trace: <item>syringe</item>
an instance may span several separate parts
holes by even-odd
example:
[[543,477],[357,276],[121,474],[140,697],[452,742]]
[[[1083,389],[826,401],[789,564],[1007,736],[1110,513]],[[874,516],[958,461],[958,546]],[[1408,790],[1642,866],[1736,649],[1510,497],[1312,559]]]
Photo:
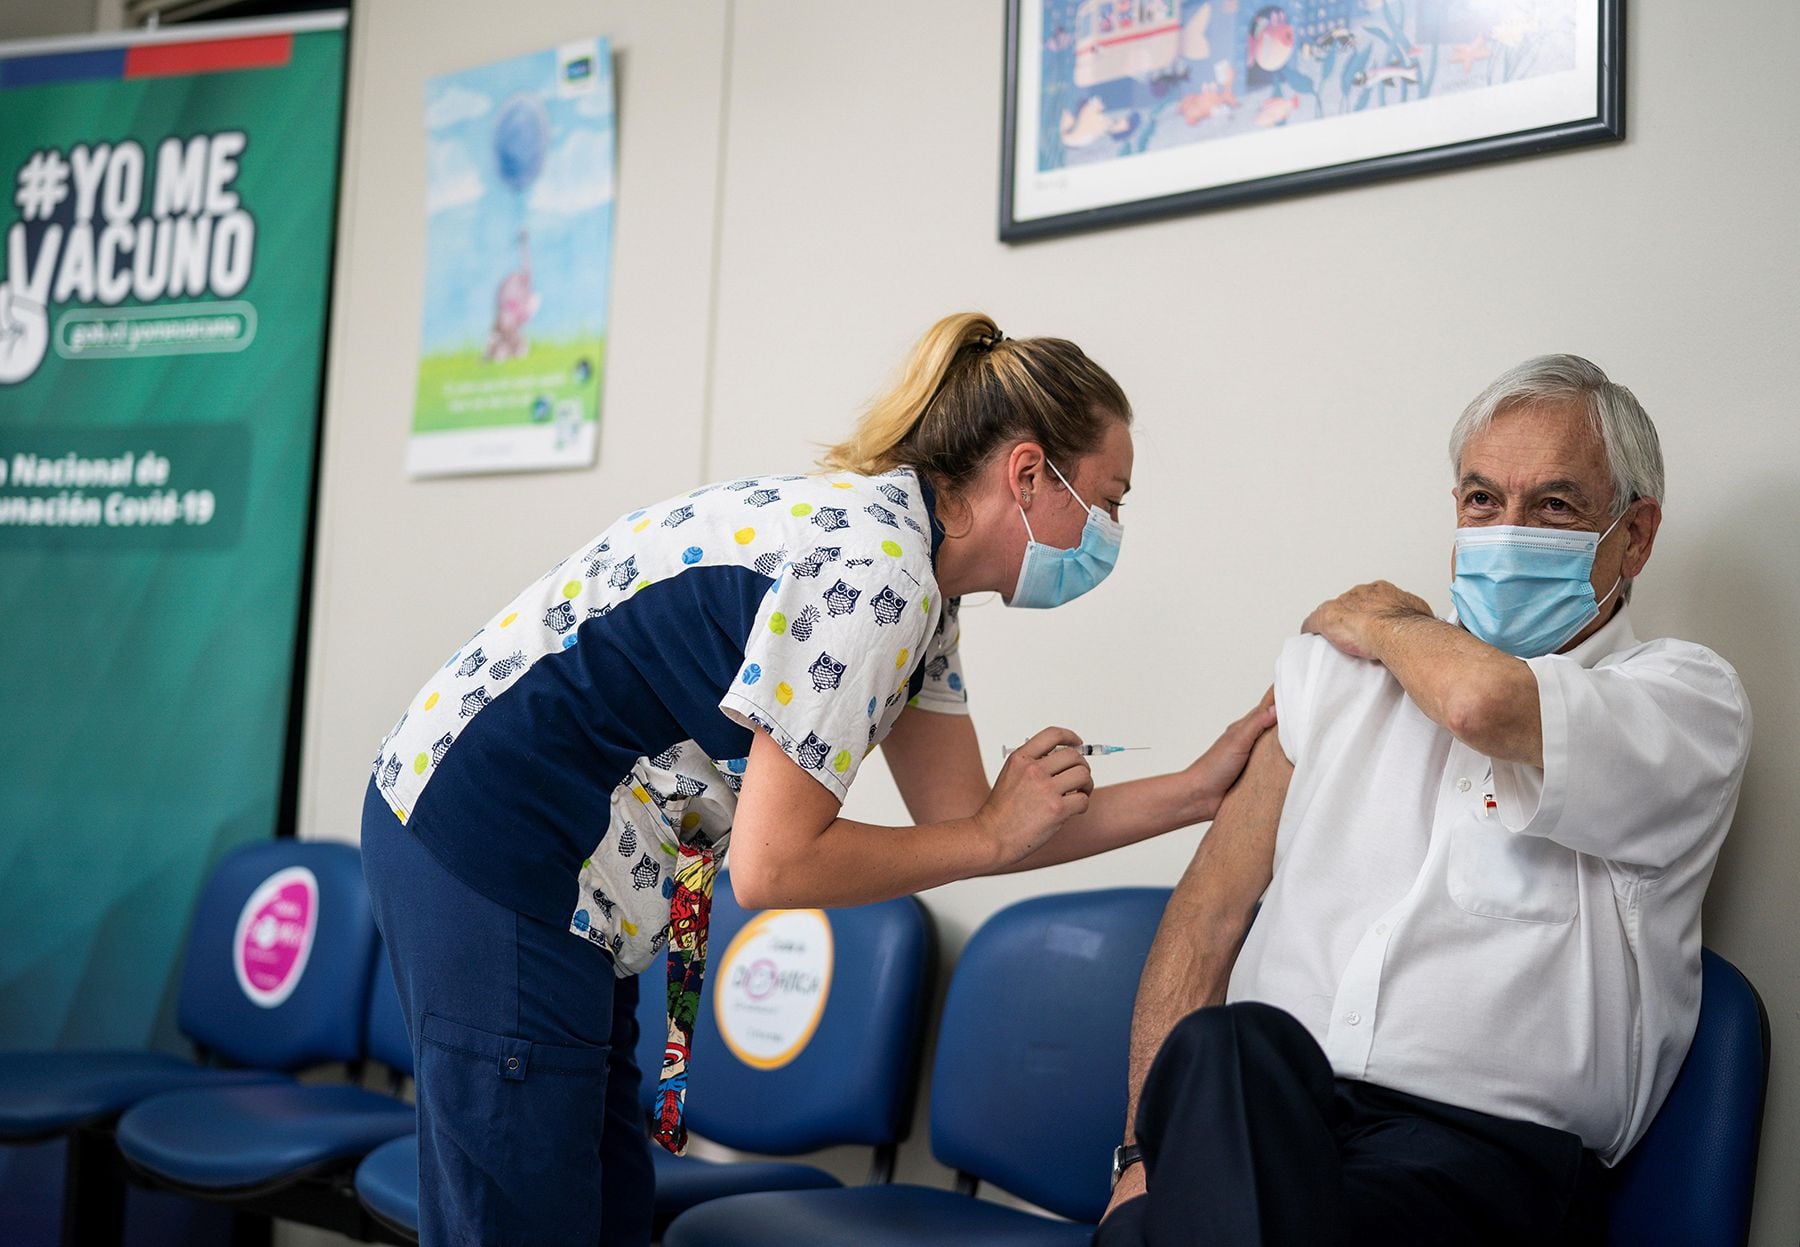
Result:
[[[1080,746],[1057,746],[1057,748],[1072,748],[1084,756],[1109,755],[1127,751],[1141,751],[1150,748],[1143,746],[1125,746],[1094,744],[1084,744]],[[1003,759],[1023,746],[1003,746],[1001,751]]]

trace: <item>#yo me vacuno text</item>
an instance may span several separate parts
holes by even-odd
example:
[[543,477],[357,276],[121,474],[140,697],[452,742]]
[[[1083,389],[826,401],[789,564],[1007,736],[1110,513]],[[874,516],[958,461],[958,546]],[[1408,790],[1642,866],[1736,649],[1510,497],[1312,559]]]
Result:
[[[257,225],[234,188],[247,139],[241,130],[162,139],[152,158],[132,139],[37,150],[17,168],[12,199],[20,214],[7,231],[4,280],[0,280],[0,385],[22,382],[35,372],[51,343],[50,320],[55,309],[80,306],[115,307],[130,300],[141,306],[172,300],[199,300],[182,306],[204,312],[210,299],[233,299],[247,287],[253,268]],[[145,354],[232,348],[216,339],[221,327],[197,322],[140,328],[108,325],[103,331],[72,322],[58,351],[67,354],[104,346]]]
[[[0,527],[44,527],[61,528],[205,526],[213,520],[217,503],[211,490],[166,488],[171,472],[170,460],[151,451],[140,456],[130,452],[114,457],[84,458],[71,453],[57,458],[21,452],[0,460],[0,488],[58,488],[58,493],[26,495],[0,491]],[[132,486],[149,492],[128,492]]]

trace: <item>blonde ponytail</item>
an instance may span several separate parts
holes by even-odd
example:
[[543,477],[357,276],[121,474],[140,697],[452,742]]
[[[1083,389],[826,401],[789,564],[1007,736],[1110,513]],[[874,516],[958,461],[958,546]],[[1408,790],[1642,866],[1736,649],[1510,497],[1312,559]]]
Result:
[[958,313],[940,319],[919,340],[905,362],[899,381],[870,405],[847,440],[826,449],[820,464],[827,469],[871,475],[907,465],[931,476],[940,488],[956,489],[975,474],[993,452],[1010,439],[1028,438],[1040,442],[1051,457],[1072,461],[1097,446],[1110,420],[1131,421],[1130,405],[1117,383],[1070,341],[1054,338],[1006,339],[990,316],[979,313]]
[[943,387],[948,373],[966,348],[999,340],[1000,332],[992,319],[981,313],[957,313],[938,320],[915,344],[905,363],[900,380],[869,406],[848,439],[826,450],[821,466],[870,476],[900,466],[905,458],[899,452]]

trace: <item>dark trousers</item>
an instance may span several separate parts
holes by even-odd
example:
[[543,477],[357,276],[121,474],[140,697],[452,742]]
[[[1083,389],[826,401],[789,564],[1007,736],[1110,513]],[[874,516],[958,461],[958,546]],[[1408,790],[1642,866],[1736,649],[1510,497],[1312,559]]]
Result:
[[377,922],[396,978],[415,1057],[420,1143],[420,1241],[423,1246],[643,1247],[650,1242],[654,1185],[635,1064],[637,980],[617,980],[607,953],[580,937],[492,902],[447,872],[413,830],[400,824],[372,786],[365,800],[361,849]]
[[1552,1244],[1591,1241],[1596,1160],[1573,1134],[1530,1123],[1512,1121],[1334,1076],[1323,1051],[1295,1017],[1268,1005],[1246,1002],[1199,1010],[1178,1024],[1153,1063],[1141,1097],[1135,1128],[1147,1171],[1148,1194],[1119,1207],[1096,1231],[1095,1247],[1226,1247],[1232,1245]]

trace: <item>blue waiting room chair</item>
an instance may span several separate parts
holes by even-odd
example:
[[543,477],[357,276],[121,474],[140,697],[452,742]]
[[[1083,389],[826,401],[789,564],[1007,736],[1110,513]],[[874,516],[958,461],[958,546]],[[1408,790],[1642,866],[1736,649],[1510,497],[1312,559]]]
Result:
[[[123,1229],[124,1174],[112,1133],[119,1115],[149,1097],[183,1089],[238,1089],[290,1081],[289,1073],[345,1059],[357,1051],[376,938],[357,850],[347,845],[281,840],[248,845],[224,856],[199,894],[185,947],[177,1010],[178,1026],[195,1047],[198,1062],[160,1053],[128,1051],[6,1053],[0,1061],[0,1145],[32,1143],[67,1138],[63,1241],[85,1245],[117,1242]],[[293,991],[277,1004],[256,1004],[239,984],[232,954],[241,916],[254,893],[272,876],[291,867],[309,870],[317,883],[317,916],[308,958]]]
[[[778,1068],[757,1068],[734,1053],[721,1032],[717,1009],[725,984],[709,981],[696,1024],[687,1109],[690,1131],[708,1141],[741,1151],[789,1157],[843,1144],[873,1148],[870,1182],[891,1181],[897,1146],[908,1132],[935,954],[935,939],[925,908],[909,897],[858,907],[823,911],[832,936],[834,971],[816,1032],[795,1058]],[[809,1190],[840,1186],[836,1178],[812,1166],[774,1161],[713,1162],[692,1156],[677,1157],[653,1145],[656,1174],[656,1224],[659,1230],[677,1215],[701,1203],[745,1192]],[[738,906],[726,874],[715,888],[708,948],[715,973],[724,966],[726,949],[757,913]],[[639,1026],[656,1030],[656,1062],[644,1068],[647,1096],[654,1093],[666,1021],[664,977],[653,970],[646,978]]]
[[[939,1161],[957,1171],[956,1191],[897,1185],[739,1195],[703,1204],[676,1218],[664,1236],[665,1247],[787,1247],[792,1244],[855,1243],[862,1247],[907,1247],[976,1242],[1002,1247],[1086,1247],[1109,1198],[1109,1157],[1121,1134],[1125,1113],[1129,1033],[1139,974],[1169,895],[1168,889],[1134,888],[1037,897],[1013,905],[995,915],[972,936],[953,973],[938,1036],[930,1104],[932,1151]],[[1066,1219],[1057,1221],[973,1197],[982,1180]]]
[[1748,1240],[1770,1053],[1770,1028],[1764,1005],[1750,981],[1729,962],[1709,949],[1702,949],[1702,1004],[1696,1033],[1681,1070],[1649,1131],[1612,1173],[1607,1240],[1610,1247],[1742,1247]]
[[[687,1119],[693,1133],[724,1146],[771,1155],[791,1155],[836,1145],[861,1145],[873,1148],[872,1181],[890,1178],[896,1149],[908,1126],[936,947],[929,921],[919,902],[905,898],[825,913],[833,944],[833,976],[815,1033],[796,1057],[778,1069],[757,1069],[736,1057],[720,1032],[715,1006],[721,985],[709,978],[696,1024]],[[836,1178],[811,1166],[774,1161],[716,1162],[672,1155],[652,1144],[656,1176],[656,1224],[659,1230],[680,1212],[705,1201],[749,1191],[808,1190],[839,1186]],[[390,1231],[416,1237],[418,1221],[417,1138],[411,1135],[384,1145],[362,1162],[356,1183],[365,1207]],[[640,1103],[650,1114],[667,1031],[666,970],[658,964],[639,978],[637,1061],[643,1074]],[[720,971],[731,943],[756,914],[738,906],[726,874],[715,885],[709,940],[712,973]]]
[[[373,1231],[351,1181],[358,1162],[377,1146],[416,1129],[416,1111],[410,1102],[352,1083],[287,1082],[170,1092],[143,1101],[118,1119],[116,1144],[134,1178],[197,1198],[227,1202],[261,1216],[291,1219],[364,1239]],[[364,1055],[385,1066],[395,1093],[413,1070],[412,1052],[388,962],[380,957],[365,996],[362,1035],[340,1058],[359,1072]]]

